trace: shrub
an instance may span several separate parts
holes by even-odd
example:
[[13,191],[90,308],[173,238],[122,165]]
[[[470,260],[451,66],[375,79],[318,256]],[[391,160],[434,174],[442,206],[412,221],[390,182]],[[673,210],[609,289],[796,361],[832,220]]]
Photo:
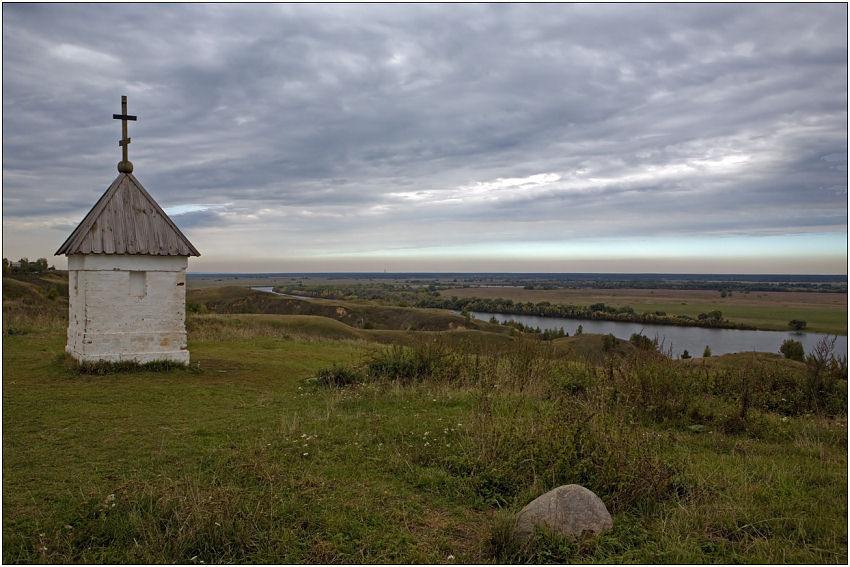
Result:
[[207,308],[205,304],[197,302],[187,302],[186,307],[186,311],[189,313],[196,313],[200,314],[207,313]]
[[669,359],[657,357],[649,357],[644,355],[634,359],[630,367],[624,369],[622,378],[625,383],[625,387],[635,402],[634,410],[656,421],[664,421],[678,418],[684,415],[691,398],[698,390],[693,383],[692,374],[685,372],[674,366]]
[[712,352],[710,348],[710,346],[706,345],[706,346],[703,353],[703,357],[706,358],[710,357],[712,356]]
[[792,319],[788,324],[789,327],[795,331],[800,331],[807,326],[807,321],[803,320]]
[[404,347],[396,345],[386,349],[373,356],[366,366],[366,372],[369,377],[387,379],[404,383],[418,382],[428,378],[442,378],[453,377],[456,369],[455,362],[451,351],[441,344],[436,342],[424,342],[412,347]]
[[633,333],[630,338],[629,342],[640,349],[645,350],[657,350],[658,346],[658,339],[652,340],[645,336],[639,333]]
[[785,358],[802,362],[804,359],[804,348],[801,342],[791,339],[786,339],[782,344],[780,348],[780,353],[784,355]]
[[838,382],[847,380],[847,367],[845,358],[838,358],[834,356],[833,351],[837,336],[826,336],[820,339],[811,353],[805,357],[808,370],[806,374],[805,389],[811,408],[815,411],[824,411],[831,414],[842,412],[846,412],[846,398],[841,392]]

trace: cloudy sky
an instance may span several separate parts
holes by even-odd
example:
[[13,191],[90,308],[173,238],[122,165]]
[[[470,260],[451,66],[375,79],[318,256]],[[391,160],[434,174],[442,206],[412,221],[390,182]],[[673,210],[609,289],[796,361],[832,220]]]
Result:
[[203,254],[189,261],[193,272],[397,271],[847,273],[847,4],[522,4],[518,5],[250,4],[3,4],[3,29],[3,255],[12,259],[46,257],[63,269],[66,259],[52,255],[117,175],[120,96],[129,96],[130,158],[135,175]]

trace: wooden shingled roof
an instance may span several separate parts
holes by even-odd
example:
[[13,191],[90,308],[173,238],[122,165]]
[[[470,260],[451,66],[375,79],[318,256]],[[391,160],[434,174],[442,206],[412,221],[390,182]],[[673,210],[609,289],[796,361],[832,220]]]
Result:
[[107,254],[201,256],[199,252],[189,241],[131,173],[120,173],[111,185],[55,254]]

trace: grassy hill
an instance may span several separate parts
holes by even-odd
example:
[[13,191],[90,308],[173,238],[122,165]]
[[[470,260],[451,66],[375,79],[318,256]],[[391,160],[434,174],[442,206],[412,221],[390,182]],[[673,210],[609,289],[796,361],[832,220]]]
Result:
[[318,299],[303,300],[233,286],[188,291],[186,304],[204,305],[204,310],[219,313],[253,313],[320,316],[335,319],[351,327],[365,329],[439,331],[457,329],[485,329],[491,332],[510,333],[509,329],[452,314],[444,310],[430,309],[417,309]]
[[[48,299],[49,286],[27,281],[12,283],[8,299],[4,280],[4,317],[20,307],[17,322],[26,332],[3,332],[3,563],[847,563],[847,374],[817,374],[807,365],[756,352],[676,362],[618,340],[606,349],[603,335],[586,335],[543,341],[454,315],[327,301],[298,301],[235,289],[189,294],[198,312],[187,317],[191,367],[98,368],[85,374],[64,355],[64,326],[34,316],[62,306],[62,299]],[[511,538],[513,516],[532,499],[558,485],[579,483],[598,494],[614,517],[612,532],[575,543],[541,532],[526,546]]]
[[18,274],[3,276],[3,333],[25,333],[35,329],[53,328],[58,329],[67,328],[68,304],[68,274],[64,271],[52,271],[41,274]]

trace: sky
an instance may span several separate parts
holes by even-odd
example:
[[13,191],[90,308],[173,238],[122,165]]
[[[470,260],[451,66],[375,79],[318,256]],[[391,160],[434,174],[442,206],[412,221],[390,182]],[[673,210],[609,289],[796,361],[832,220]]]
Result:
[[65,256],[52,256],[118,174],[121,96],[128,95],[130,158],[135,175],[202,254],[189,260],[189,272],[559,272],[847,274],[848,6],[840,4],[2,4],[2,254],[10,259],[43,257],[64,270]]

